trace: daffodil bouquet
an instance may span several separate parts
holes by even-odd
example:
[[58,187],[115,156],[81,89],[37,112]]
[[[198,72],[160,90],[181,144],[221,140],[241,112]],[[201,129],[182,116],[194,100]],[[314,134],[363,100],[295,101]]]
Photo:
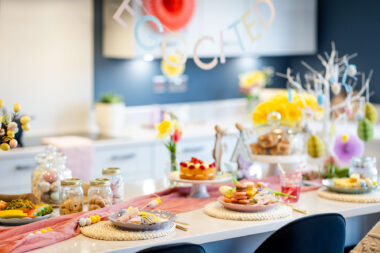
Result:
[[173,171],[177,171],[176,150],[176,146],[177,142],[179,142],[182,136],[182,128],[180,123],[178,122],[176,117],[172,114],[171,113],[169,119],[166,119],[161,122],[157,127],[158,132],[157,137],[159,139],[167,139],[167,142],[164,143],[165,147],[167,148],[170,153],[171,165],[171,170]]
[[258,99],[259,94],[260,90],[270,83],[271,79],[273,75],[274,71],[272,67],[267,67],[262,70],[255,70],[241,74],[239,76],[239,89],[241,93],[245,95],[249,103],[251,103],[255,98]]
[[[15,148],[19,145],[15,138],[15,134],[17,134],[19,130],[16,120],[20,115],[19,115],[21,108],[20,104],[15,104],[13,107],[13,112],[9,114],[5,113],[0,114],[0,146],[1,150],[6,151],[10,150],[11,148]],[[21,127],[24,131],[28,131],[29,127],[30,117],[24,116],[20,118]],[[3,106],[3,100],[0,99],[0,110]]]

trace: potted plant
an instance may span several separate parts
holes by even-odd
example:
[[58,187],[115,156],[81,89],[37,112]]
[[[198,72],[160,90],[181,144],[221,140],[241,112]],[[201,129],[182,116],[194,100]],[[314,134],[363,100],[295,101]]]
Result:
[[123,100],[121,96],[111,92],[101,95],[101,97],[95,106],[96,117],[96,121],[98,125],[100,134],[105,136],[114,137],[120,136],[124,123],[124,116],[125,106]]

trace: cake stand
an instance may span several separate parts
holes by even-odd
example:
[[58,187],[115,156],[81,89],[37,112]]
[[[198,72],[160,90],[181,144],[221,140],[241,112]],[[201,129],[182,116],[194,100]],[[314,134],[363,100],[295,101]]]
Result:
[[173,171],[168,174],[169,181],[170,180],[175,182],[192,184],[191,193],[190,191],[189,197],[196,198],[208,198],[209,196],[206,186],[210,184],[216,184],[231,181],[232,179],[231,175],[228,173],[224,173],[220,175],[218,175],[212,180],[195,180],[181,179],[179,176],[179,172],[177,171]]

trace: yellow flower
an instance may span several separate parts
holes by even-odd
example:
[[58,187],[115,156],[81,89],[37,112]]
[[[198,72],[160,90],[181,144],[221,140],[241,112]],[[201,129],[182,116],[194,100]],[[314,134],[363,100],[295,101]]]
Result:
[[3,106],[3,101],[4,100],[0,99],[0,108],[4,107]]
[[278,93],[268,100],[259,104],[255,109],[252,115],[252,119],[255,124],[263,124],[267,123],[267,117],[268,113],[275,111],[281,114],[281,124],[285,125],[292,126],[298,123],[302,120],[302,111],[308,107],[316,113],[316,118],[324,110],[318,106],[316,99],[313,95],[305,93],[299,94],[295,91],[293,91],[293,97],[292,102],[288,102],[288,95],[286,91]]
[[239,78],[240,81],[239,86],[244,89],[249,89],[254,86],[261,87],[265,86],[265,82],[266,78],[264,73],[260,71],[253,71],[251,72],[245,73],[240,75]]
[[[185,68],[185,64],[175,67],[170,65],[163,59],[161,63],[161,70],[164,75],[168,77],[173,77],[181,75],[184,72]],[[176,63],[180,62],[181,58],[178,54],[172,54],[168,56],[168,57],[171,62]]]
[[173,126],[172,122],[167,120],[164,120],[159,124],[157,128],[158,132],[157,137],[158,139],[162,139],[169,135],[171,133]]
[[0,147],[3,151],[7,151],[11,149],[10,148],[9,144],[5,143],[2,143],[0,146]]
[[18,113],[19,111],[20,113],[21,108],[20,104],[16,103],[13,108],[14,112]]

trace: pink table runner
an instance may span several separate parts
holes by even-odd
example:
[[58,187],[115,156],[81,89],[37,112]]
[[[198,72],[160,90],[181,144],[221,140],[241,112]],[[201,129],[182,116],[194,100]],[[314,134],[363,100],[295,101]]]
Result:
[[[88,217],[92,215],[99,214],[104,221],[111,214],[123,208],[127,208],[132,205],[139,207],[145,206],[155,195],[151,194],[149,195],[141,196],[112,206],[92,211],[60,216],[21,226],[0,228],[0,252],[23,252],[47,246],[73,237],[79,234],[80,230],[78,226],[78,220],[83,217]],[[190,193],[191,187],[178,187],[170,188],[154,194],[159,195],[162,200],[162,204],[157,209],[181,213],[190,211],[204,207],[208,203],[215,201],[220,194],[218,190],[218,185],[207,186],[210,197],[205,199],[188,198],[187,195]],[[279,177],[272,177],[261,180],[272,184],[275,190],[279,190]],[[38,231],[49,226],[54,230],[43,234],[28,236],[29,233]],[[319,187],[311,186],[306,186],[301,188],[302,192],[315,190]]]

